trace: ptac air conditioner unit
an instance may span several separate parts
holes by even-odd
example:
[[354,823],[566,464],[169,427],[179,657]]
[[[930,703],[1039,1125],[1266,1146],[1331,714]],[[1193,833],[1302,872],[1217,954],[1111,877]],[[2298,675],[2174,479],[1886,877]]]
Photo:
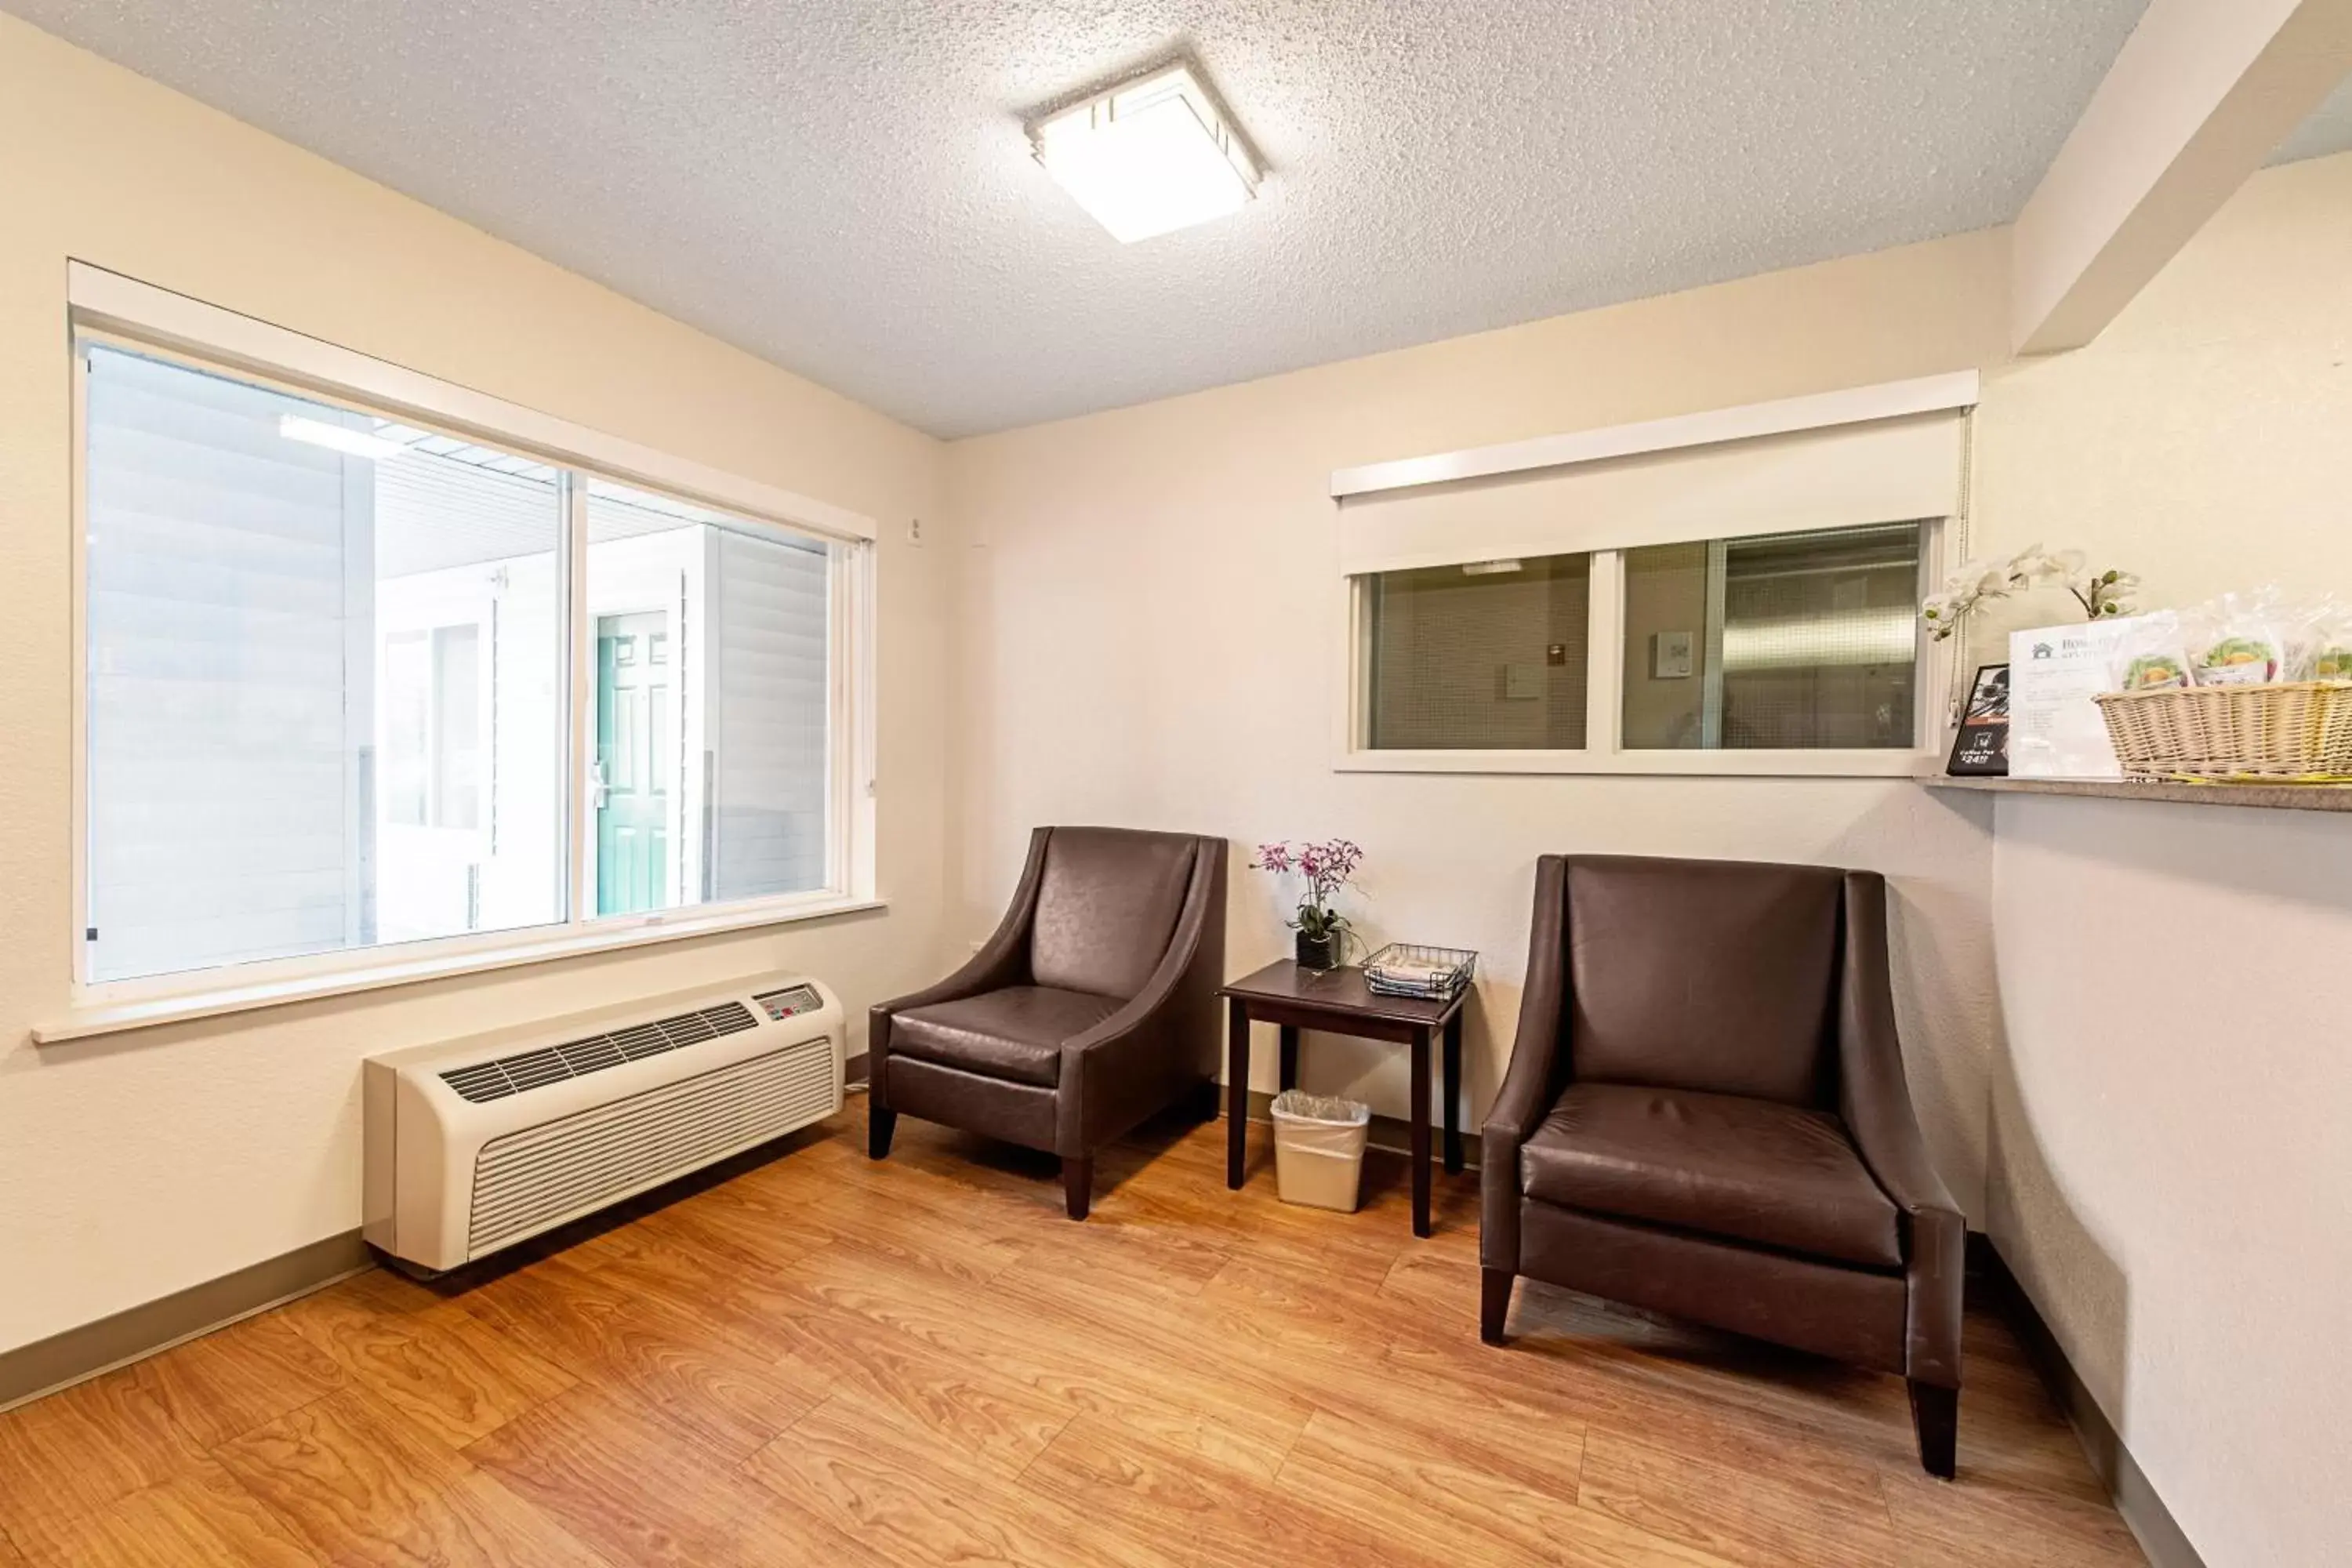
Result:
[[457,1267],[834,1113],[843,1105],[845,1017],[837,998],[817,981],[794,980],[714,993],[706,991],[372,1058],[364,1065],[364,1238],[415,1268],[436,1271]]

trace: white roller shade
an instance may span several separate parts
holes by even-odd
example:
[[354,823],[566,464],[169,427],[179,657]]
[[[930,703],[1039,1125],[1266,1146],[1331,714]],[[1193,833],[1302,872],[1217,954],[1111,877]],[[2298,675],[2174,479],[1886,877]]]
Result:
[[1340,502],[1338,522],[1341,568],[1349,574],[1521,556],[1537,556],[1955,515],[1961,505],[1966,414],[1950,410],[1348,497]]

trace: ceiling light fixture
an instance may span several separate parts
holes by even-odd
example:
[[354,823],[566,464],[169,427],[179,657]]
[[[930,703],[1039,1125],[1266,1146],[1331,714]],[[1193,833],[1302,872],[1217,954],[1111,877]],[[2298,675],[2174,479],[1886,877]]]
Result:
[[321,420],[289,414],[279,416],[278,432],[283,437],[362,458],[383,459],[396,457],[410,450],[404,443]]
[[1461,569],[1464,574],[1472,576],[1495,575],[1517,574],[1522,570],[1522,562],[1517,559],[1498,559],[1463,564]]
[[1250,200],[1262,174],[1255,161],[1191,66],[1180,64],[1102,93],[1030,126],[1034,154],[1054,179],[1120,242],[1129,244],[1230,214]]

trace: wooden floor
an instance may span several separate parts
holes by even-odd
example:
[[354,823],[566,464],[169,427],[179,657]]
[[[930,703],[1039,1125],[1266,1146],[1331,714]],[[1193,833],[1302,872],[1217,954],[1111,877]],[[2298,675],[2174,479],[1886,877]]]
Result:
[[1523,1284],[1507,1350],[1476,1341],[1475,1175],[1439,1179],[1438,1236],[1410,1239],[1401,1163],[1375,1155],[1367,1211],[1348,1217],[1277,1203],[1264,1129],[1254,1129],[1252,1185],[1223,1188],[1220,1127],[1177,1126],[1106,1155],[1092,1220],[1066,1221],[1053,1162],[908,1121],[887,1163],[864,1159],[862,1101],[751,1167],[538,1247],[488,1276],[427,1288],[378,1270],[0,1417],[0,1564],[236,1563],[1465,1564],[2111,1564],[2142,1561],[2007,1332],[1981,1313],[1969,1321],[1958,1481],[1939,1484],[1916,1469],[1901,1382],[1658,1322]]

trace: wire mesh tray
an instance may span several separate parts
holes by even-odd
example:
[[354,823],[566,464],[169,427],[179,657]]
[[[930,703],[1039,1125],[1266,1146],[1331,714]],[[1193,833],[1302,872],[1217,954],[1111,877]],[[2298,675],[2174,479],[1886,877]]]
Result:
[[1408,943],[1390,943],[1370,957],[1363,965],[1367,988],[1376,994],[1429,1000],[1451,1000],[1467,987],[1474,976],[1477,954],[1475,951]]

